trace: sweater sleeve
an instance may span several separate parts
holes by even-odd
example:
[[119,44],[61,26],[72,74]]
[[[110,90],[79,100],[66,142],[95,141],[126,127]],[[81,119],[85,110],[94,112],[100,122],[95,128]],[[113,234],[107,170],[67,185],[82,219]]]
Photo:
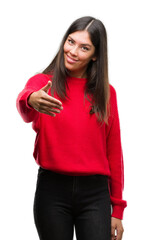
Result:
[[107,145],[106,151],[107,149],[107,158],[108,158],[111,175],[109,179],[109,186],[110,196],[112,208],[112,217],[123,219],[123,213],[124,209],[127,205],[127,202],[122,199],[123,190],[124,188],[124,170],[123,153],[121,143],[121,139],[120,126],[118,110],[117,103],[117,98],[115,89],[110,85],[110,110],[109,125],[107,126],[106,147]]
[[39,113],[33,108],[28,104],[28,97],[34,92],[39,90],[45,85],[49,82],[48,81],[47,75],[40,73],[41,74],[37,74],[29,79],[26,84],[24,88],[19,94],[16,101],[16,106],[19,113],[25,122],[28,123],[33,121],[37,118]]

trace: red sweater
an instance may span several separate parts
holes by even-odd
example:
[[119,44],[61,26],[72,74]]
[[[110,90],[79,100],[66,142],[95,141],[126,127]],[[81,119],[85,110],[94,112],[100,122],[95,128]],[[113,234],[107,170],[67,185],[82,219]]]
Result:
[[[123,220],[123,211],[127,204],[127,202],[122,199],[122,195],[124,184],[124,170],[122,150],[121,142],[119,118],[117,104],[116,91],[110,84],[110,114],[108,126],[105,122],[102,126],[98,123],[95,114],[90,115],[89,111],[91,104],[84,96],[85,84],[87,80],[86,78],[80,78],[68,77],[67,80],[69,88],[66,87],[67,94],[70,99],[62,100],[56,95],[55,97],[62,102],[63,110],[54,117],[39,112],[29,106],[27,101],[29,96],[31,93],[39,90],[47,84],[50,79],[50,76],[43,74],[38,74],[29,79],[21,93],[18,95],[17,102],[17,109],[25,122],[32,122],[32,126],[36,133],[35,146],[33,155],[38,165],[39,165],[43,168],[51,170],[60,173],[70,175],[87,175],[100,174],[107,175],[109,180],[109,188],[112,207],[112,216]],[[51,91],[49,90],[48,94],[51,95]]]

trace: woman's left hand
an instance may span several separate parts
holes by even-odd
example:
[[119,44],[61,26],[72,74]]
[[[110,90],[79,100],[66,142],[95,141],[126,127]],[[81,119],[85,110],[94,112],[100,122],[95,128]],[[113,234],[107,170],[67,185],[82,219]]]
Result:
[[[111,217],[111,240],[121,240],[122,238],[123,233],[124,231],[122,223],[122,220],[117,218]],[[115,236],[115,229],[116,231],[117,234]]]

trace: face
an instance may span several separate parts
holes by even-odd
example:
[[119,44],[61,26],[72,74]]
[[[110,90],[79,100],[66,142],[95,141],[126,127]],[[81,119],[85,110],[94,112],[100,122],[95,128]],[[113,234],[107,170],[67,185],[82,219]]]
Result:
[[86,77],[86,72],[88,64],[90,61],[94,61],[96,60],[95,53],[95,48],[90,39],[89,33],[85,30],[86,31],[77,31],[73,33],[69,34],[69,35],[65,42],[64,47],[64,57],[65,67],[68,69],[70,76],[82,78]]

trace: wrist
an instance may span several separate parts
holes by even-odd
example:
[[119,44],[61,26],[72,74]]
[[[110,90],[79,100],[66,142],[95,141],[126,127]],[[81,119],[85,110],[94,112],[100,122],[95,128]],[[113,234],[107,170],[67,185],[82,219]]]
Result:
[[33,92],[31,93],[30,93],[27,99],[27,105],[31,108],[33,108],[32,100],[32,96],[34,92]]

